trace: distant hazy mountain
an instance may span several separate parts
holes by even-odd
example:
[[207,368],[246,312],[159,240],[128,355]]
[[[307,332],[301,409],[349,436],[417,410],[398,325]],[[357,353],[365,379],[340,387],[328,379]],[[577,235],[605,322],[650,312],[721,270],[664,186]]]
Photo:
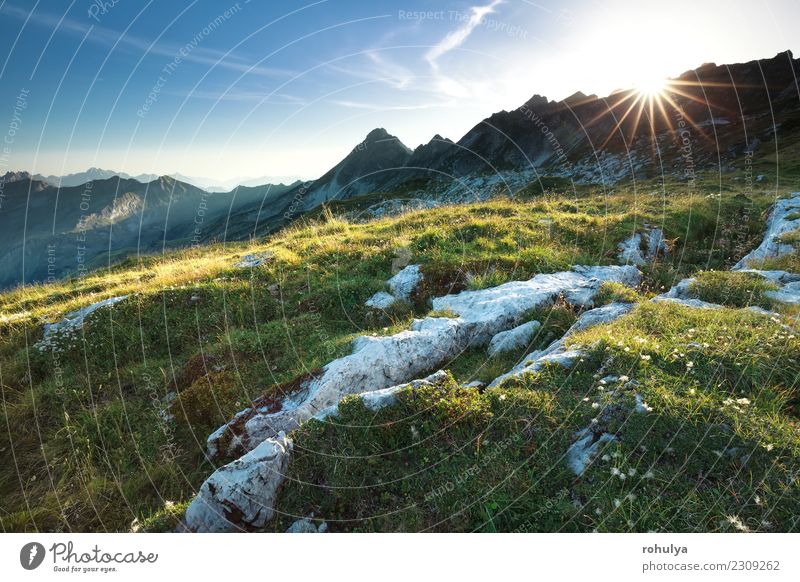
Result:
[[299,180],[297,176],[263,176],[255,178],[249,177],[238,177],[226,180],[221,180],[205,177],[189,176],[179,173],[169,174],[177,180],[189,183],[210,192],[224,192],[229,191],[238,186],[259,186],[267,184],[289,184]]
[[[179,172],[167,174],[181,182],[187,183],[210,192],[227,192],[240,185],[247,186],[258,186],[268,184],[289,184],[299,179],[293,176],[263,176],[255,178],[249,177],[239,177],[227,180],[219,180],[211,178],[188,176]],[[131,175],[125,172],[92,167],[85,171],[61,176],[44,176],[37,174],[33,176],[36,180],[44,181],[54,186],[72,187],[81,185],[91,181],[107,179],[117,177],[124,179],[134,179],[143,183],[150,182],[159,178],[158,174],[147,174]]]
[[256,188],[238,188],[226,193],[210,193],[166,175],[146,184],[130,178],[96,179],[81,185],[59,188],[19,171],[3,182],[3,199],[0,211],[0,287],[12,286],[21,282],[40,282],[112,263],[132,254],[158,252],[166,248],[203,243],[226,234],[220,226],[232,207],[261,204],[265,199],[285,192],[290,186],[264,186]]

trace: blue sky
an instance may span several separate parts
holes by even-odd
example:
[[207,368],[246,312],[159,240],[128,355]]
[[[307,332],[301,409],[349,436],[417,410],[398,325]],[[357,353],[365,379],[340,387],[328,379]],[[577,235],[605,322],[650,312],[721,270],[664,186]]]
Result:
[[0,133],[8,126],[14,135],[6,142],[0,170],[25,169],[45,174],[65,174],[95,166],[136,173],[180,173],[225,179],[260,175],[316,177],[338,161],[374,127],[384,127],[413,148],[438,133],[455,140],[493,111],[518,107],[535,93],[561,99],[576,91],[601,94],[659,77],[674,76],[703,62],[736,62],[766,57],[797,47],[800,4],[795,0],[633,2],[578,0],[366,1],[155,0],[0,0]]

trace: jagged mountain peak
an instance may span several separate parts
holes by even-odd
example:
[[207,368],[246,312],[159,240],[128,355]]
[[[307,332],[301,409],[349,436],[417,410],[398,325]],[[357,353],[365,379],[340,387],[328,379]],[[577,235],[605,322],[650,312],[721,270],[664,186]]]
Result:
[[537,109],[546,108],[550,106],[555,104],[555,102],[549,100],[546,96],[535,94],[523,105],[530,109]]
[[381,140],[386,139],[390,139],[394,137],[388,133],[388,131],[384,128],[375,128],[368,133],[364,141],[367,142],[372,142]]
[[363,150],[365,146],[390,144],[394,147],[399,146],[400,149],[406,151],[410,156],[411,150],[401,142],[399,138],[391,134],[385,128],[375,128],[369,132],[365,138],[353,151],[356,152]]
[[25,180],[30,180],[34,179],[30,173],[26,171],[7,171],[0,179],[1,182],[8,183]]

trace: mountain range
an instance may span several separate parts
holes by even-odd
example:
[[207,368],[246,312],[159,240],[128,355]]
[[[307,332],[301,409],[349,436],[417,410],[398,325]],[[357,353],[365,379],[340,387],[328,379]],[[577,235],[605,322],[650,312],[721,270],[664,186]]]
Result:
[[[257,186],[265,184],[291,183],[300,179],[295,176],[271,176],[249,177],[238,177],[226,180],[221,180],[205,177],[189,176],[176,172],[167,175],[179,181],[198,187],[209,192],[227,192],[238,186]],[[68,187],[81,185],[91,181],[106,179],[116,177],[127,179],[134,179],[143,183],[150,182],[159,178],[159,174],[147,174],[131,175],[124,172],[91,167],[87,171],[58,176],[54,175],[44,176],[36,173],[33,177],[38,180],[44,181],[52,185]]]
[[800,142],[800,63],[789,50],[772,58],[731,65],[705,64],[669,81],[661,97],[646,96],[634,90],[619,90],[604,98],[579,92],[558,102],[536,94],[515,110],[498,112],[478,123],[456,142],[438,135],[413,150],[382,128],[372,130],[344,159],[315,181],[256,185],[252,179],[226,191],[210,179],[176,176],[135,176],[94,168],[83,173],[51,178],[16,171],[0,178],[0,244],[3,250],[0,287],[42,281],[113,262],[125,256],[217,240],[240,240],[270,232],[324,203],[370,195],[451,202],[476,200],[542,185],[542,177],[559,177],[577,183],[611,185],[624,181],[665,176],[691,184],[696,172],[746,172],[763,161],[776,169],[779,159],[797,159]]

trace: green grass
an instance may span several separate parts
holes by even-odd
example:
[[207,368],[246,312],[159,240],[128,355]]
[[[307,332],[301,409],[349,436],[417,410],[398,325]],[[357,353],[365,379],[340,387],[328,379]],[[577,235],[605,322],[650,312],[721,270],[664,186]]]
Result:
[[695,274],[696,280],[691,283],[688,288],[689,294],[698,299],[711,303],[735,307],[744,307],[752,305],[768,308],[772,308],[772,302],[763,294],[778,289],[777,285],[753,273],[714,271],[705,271]]
[[[214,245],[133,260],[74,279],[0,293],[0,385],[5,425],[0,432],[0,526],[5,531],[123,531],[133,527],[161,530],[169,527],[214,466],[203,457],[208,432],[254,399],[280,391],[280,386],[348,352],[356,335],[394,333],[430,311],[430,297],[570,268],[574,264],[614,264],[617,243],[644,222],[662,226],[675,247],[671,258],[646,271],[644,284],[635,294],[619,288],[605,288],[602,301],[641,299],[701,270],[727,268],[759,242],[764,213],[774,193],[712,197],[684,193],[676,186],[649,185],[637,191],[607,192],[589,187],[558,194],[555,181],[545,193],[524,192],[516,199],[436,208],[363,223],[334,216],[351,210],[346,203],[253,243]],[[559,461],[574,432],[587,418],[572,413],[582,400],[579,382],[570,393],[554,391],[544,375],[533,384],[502,392],[465,390],[452,383],[404,400],[403,408],[381,411],[378,417],[399,425],[373,441],[375,420],[360,417],[357,431],[342,435],[330,427],[307,425],[295,437],[300,446],[290,471],[323,489],[299,494],[289,482],[280,502],[288,511],[309,512],[319,505],[340,529],[581,530],[590,526],[575,515],[573,480]],[[398,259],[422,264],[426,279],[412,306],[377,314],[362,305],[371,294],[383,289]],[[99,300],[126,293],[130,299],[91,315],[75,342],[59,344],[60,351],[41,353],[31,348],[42,336],[42,323]],[[456,358],[449,366],[458,381],[490,380],[513,365],[523,352],[490,359],[475,349]],[[468,492],[476,501],[457,513],[466,496],[452,492],[425,503],[423,494],[482,461],[491,444],[516,439],[492,457],[499,460],[470,481]],[[577,314],[559,307],[529,316],[544,323],[529,349],[541,347],[560,336]],[[414,435],[405,420],[412,412],[420,422],[414,426],[427,449],[407,449],[398,460],[349,463],[345,456],[385,451]],[[424,466],[446,456],[432,473],[384,490],[331,495],[330,483],[364,487]],[[242,270],[232,267],[241,254],[270,251],[275,257],[263,267]],[[342,409],[354,419],[365,414],[355,399]],[[308,451],[327,451],[341,462],[331,465]],[[401,510],[411,498],[418,506],[407,514]],[[583,371],[562,378],[572,385]],[[533,454],[532,465],[512,471]],[[683,385],[665,384],[665,392]]]

